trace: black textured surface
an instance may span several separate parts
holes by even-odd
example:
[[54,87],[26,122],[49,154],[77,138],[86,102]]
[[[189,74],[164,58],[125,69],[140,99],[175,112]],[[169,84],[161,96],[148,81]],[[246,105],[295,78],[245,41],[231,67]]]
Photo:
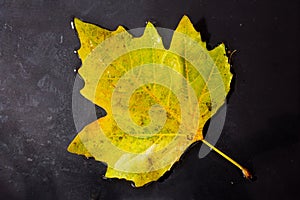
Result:
[[[0,193],[0,199],[44,199],[150,199],[296,199],[299,174],[299,80],[299,4],[297,0],[285,1],[274,0],[254,1],[223,0],[167,1],[141,0],[91,1],[6,0],[0,0]],[[132,188],[129,182],[122,180],[105,180],[101,178],[105,171],[105,166],[101,163],[68,153],[66,148],[76,134],[72,116],[71,100],[73,83],[75,76],[74,69],[80,67],[80,60],[72,51],[79,48],[79,40],[69,24],[74,16],[110,29],[115,29],[120,23],[129,29],[144,26],[147,20],[154,22],[156,26],[174,29],[183,14],[187,14],[203,33],[211,46],[223,41],[232,49],[238,50],[234,57],[235,82],[229,100],[226,124],[217,146],[255,172],[257,180],[253,182],[245,181],[237,169],[213,152],[203,159],[197,159],[200,143],[193,146],[190,150],[163,181],[152,183],[142,188]]]

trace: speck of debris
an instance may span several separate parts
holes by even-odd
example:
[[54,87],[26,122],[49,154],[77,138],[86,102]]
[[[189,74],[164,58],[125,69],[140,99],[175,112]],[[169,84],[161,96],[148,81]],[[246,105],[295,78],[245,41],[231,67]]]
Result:
[[71,27],[74,31],[74,24],[72,20],[71,23]]
[[60,38],[60,44],[64,43],[63,42],[63,35],[61,35]]

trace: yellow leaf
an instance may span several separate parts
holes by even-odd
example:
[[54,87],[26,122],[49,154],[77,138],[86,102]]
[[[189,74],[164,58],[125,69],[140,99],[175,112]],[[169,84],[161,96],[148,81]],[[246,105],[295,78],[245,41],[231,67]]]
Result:
[[201,140],[206,142],[203,138],[202,131],[206,122],[222,105],[230,88],[232,76],[225,51],[225,45],[221,44],[209,52],[206,48],[206,43],[202,41],[199,33],[194,28],[188,17],[184,16],[174,32],[170,47],[166,50],[156,29],[149,21],[141,37],[134,37],[121,26],[114,31],[110,31],[88,23],[75,19],[75,26],[82,45],[78,51],[82,64],[79,73],[85,84],[80,94],[95,104],[106,109],[107,115],[89,124],[79,133],[68,147],[68,151],[74,153],[92,157],[109,165],[105,176],[109,178],[123,178],[133,181],[137,187],[158,179],[178,161],[186,148],[196,141]]

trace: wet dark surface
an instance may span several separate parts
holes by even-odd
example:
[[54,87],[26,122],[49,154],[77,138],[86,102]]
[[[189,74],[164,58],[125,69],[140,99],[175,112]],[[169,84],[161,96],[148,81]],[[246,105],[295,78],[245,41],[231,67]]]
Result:
[[[299,3],[295,0],[287,1],[214,1],[180,1],[141,1],[49,1],[45,0],[25,1],[8,1],[0,0],[0,181],[0,199],[75,199],[150,199],[294,199],[298,196],[297,185],[299,178],[299,153],[300,149],[299,130]],[[246,181],[237,169],[213,152],[201,160],[197,158],[201,143],[194,145],[163,181],[152,183],[142,188],[132,188],[130,182],[115,179],[105,180],[101,178],[105,171],[105,166],[101,163],[68,153],[66,148],[76,134],[72,116],[72,89],[75,76],[74,70],[80,66],[80,60],[72,51],[79,48],[79,40],[69,24],[74,16],[110,29],[115,29],[120,23],[129,29],[144,26],[147,20],[153,21],[156,26],[174,29],[183,14],[187,14],[204,34],[210,45],[214,46],[223,41],[232,50],[237,48],[238,52],[233,56],[235,77],[232,93],[229,98],[226,124],[217,146],[252,170],[258,178],[253,182]]]

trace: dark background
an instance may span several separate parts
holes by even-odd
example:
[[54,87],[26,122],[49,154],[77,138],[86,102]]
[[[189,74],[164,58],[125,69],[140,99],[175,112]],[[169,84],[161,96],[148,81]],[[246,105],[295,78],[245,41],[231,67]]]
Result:
[[[299,180],[299,153],[300,149],[299,130],[299,4],[297,0],[283,1],[275,0],[253,1],[223,0],[166,1],[140,0],[94,1],[6,0],[0,0],[0,199],[44,199],[121,199],[128,200],[135,199],[158,200],[185,199],[297,199],[297,184]],[[158,181],[141,188],[133,188],[129,181],[113,179],[104,180],[105,166],[94,160],[68,153],[66,148],[76,134],[72,116],[72,86],[80,61],[73,51],[79,48],[80,43],[70,24],[74,16],[109,29],[114,29],[121,24],[129,29],[145,26],[145,22],[151,20],[156,26],[174,29],[183,14],[187,14],[212,47],[223,41],[232,50],[237,49],[237,53],[233,55],[233,69],[235,76],[232,93],[229,98],[226,123],[217,145],[221,149],[253,171],[257,178],[254,182],[245,180],[238,169],[213,152],[203,159],[198,159],[200,143],[193,146],[167,176]]]

